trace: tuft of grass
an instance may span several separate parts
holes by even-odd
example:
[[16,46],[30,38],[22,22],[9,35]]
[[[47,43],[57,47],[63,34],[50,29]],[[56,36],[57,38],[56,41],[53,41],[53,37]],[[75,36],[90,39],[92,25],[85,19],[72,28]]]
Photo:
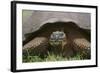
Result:
[[[83,56],[83,54],[78,53],[75,55],[71,57],[63,57],[61,54],[57,55],[53,54],[55,53],[49,52],[48,53],[45,57],[41,57],[40,55],[35,56],[33,55],[27,55],[29,56],[23,55],[23,62],[26,63],[31,62],[29,63],[34,62],[42,62],[55,61],[64,61],[77,60],[81,60],[88,59],[88,58]],[[87,56],[87,55],[86,54],[86,56]]]
[[55,55],[54,53],[50,53],[49,51],[47,58],[46,56],[45,61],[63,61],[68,59],[61,56],[63,55]]

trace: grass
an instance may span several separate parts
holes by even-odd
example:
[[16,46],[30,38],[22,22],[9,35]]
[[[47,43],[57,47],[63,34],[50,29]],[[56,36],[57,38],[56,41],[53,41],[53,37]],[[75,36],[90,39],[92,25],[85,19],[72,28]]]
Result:
[[61,55],[55,55],[54,53],[48,52],[47,56],[43,57],[37,55],[37,56],[32,55],[34,56],[27,55],[29,56],[27,56],[23,55],[23,61],[24,63],[33,62],[42,62],[55,61],[64,61],[77,60],[81,60],[88,59],[86,56],[84,59],[83,54],[78,53],[75,55],[71,57],[64,57]]

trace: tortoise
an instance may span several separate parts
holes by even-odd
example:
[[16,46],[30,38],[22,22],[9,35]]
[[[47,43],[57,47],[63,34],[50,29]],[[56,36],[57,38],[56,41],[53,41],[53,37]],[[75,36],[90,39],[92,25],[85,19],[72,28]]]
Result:
[[[35,55],[40,54],[38,55],[42,55],[46,53],[52,49],[48,48],[54,46],[50,44],[52,43],[49,42],[53,41],[57,41],[61,40],[63,44],[59,45],[58,45],[54,48],[58,48],[56,50],[54,49],[51,50],[56,52],[53,53],[57,54],[62,53],[63,56],[68,57],[73,55],[78,52],[82,53],[84,50],[87,54],[87,50],[89,55],[90,53],[90,34],[83,29],[77,26],[77,24],[72,22],[64,22],[58,21],[60,22],[48,23],[47,23],[40,27],[37,31],[27,34],[26,40],[23,41],[23,51],[27,50],[28,49],[29,51],[30,47],[35,53]],[[64,35],[63,39],[62,37],[57,37],[59,36],[55,35],[55,33],[58,33],[58,35],[62,35],[60,34],[63,33],[62,36]],[[55,37],[57,38],[52,38],[52,36]]]

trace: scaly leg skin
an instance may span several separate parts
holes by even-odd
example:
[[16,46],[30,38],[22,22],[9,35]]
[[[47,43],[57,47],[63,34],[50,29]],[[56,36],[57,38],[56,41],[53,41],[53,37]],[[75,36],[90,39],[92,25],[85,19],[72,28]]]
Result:
[[45,55],[47,53],[48,43],[48,39],[44,37],[37,37],[35,38],[25,45],[23,47],[23,52],[27,51],[28,50],[29,55],[37,55],[35,56],[40,55]]
[[70,31],[72,32],[68,33],[68,35],[70,38],[72,42],[73,48],[74,50],[82,55],[82,58],[86,58],[90,59],[90,50],[91,52],[90,47],[91,46],[90,43],[80,32],[76,31]]

